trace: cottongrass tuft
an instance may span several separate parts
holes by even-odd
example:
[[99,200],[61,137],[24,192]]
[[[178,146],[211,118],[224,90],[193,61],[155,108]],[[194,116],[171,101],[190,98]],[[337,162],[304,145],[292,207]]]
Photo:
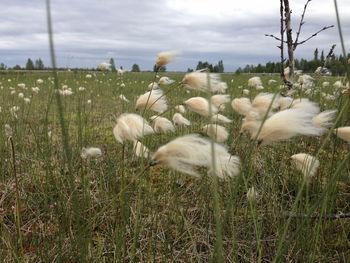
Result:
[[291,157],[293,161],[294,164],[296,165],[297,169],[301,171],[305,177],[312,177],[315,175],[320,164],[319,160],[318,160],[314,157],[308,154],[303,153],[299,153],[292,156]]
[[134,145],[134,149],[133,147],[135,155],[140,158],[146,158],[146,160],[149,156],[149,149],[139,141],[136,141],[136,139],[133,143]]
[[87,159],[89,157],[98,157],[102,155],[102,152],[100,148],[92,147],[87,148],[83,147],[82,150],[81,155],[82,159]]
[[196,134],[190,134],[175,139],[167,144],[162,146],[156,151],[152,157],[151,166],[161,164],[183,173],[198,177],[200,174],[195,169],[196,166],[203,166],[208,168],[208,173],[213,172],[218,176],[222,178],[226,176],[233,177],[239,173],[240,161],[238,157],[229,154],[224,146],[214,143],[216,166],[216,170],[214,171],[212,166],[211,145],[211,141]]
[[284,110],[290,108],[292,106],[293,102],[293,98],[289,97],[280,97],[279,99],[278,97],[277,103],[278,101],[279,108],[280,110]]
[[[208,100],[202,97],[192,97],[184,102],[184,103],[190,110],[195,112],[203,116],[208,116],[210,115],[209,108],[209,104]],[[218,109],[213,105],[211,104],[212,114],[216,114],[218,111]]]
[[32,87],[32,91],[36,93],[38,93],[40,91],[39,87]]
[[163,96],[163,91],[159,89],[160,90],[155,90],[147,92],[139,97],[136,102],[136,110],[143,109],[147,108],[160,113],[164,112],[168,108],[166,98],[167,97]]
[[98,69],[102,70],[103,69],[107,68],[107,67],[111,66],[111,64],[104,62],[103,62],[99,64]]
[[225,104],[229,103],[230,101],[230,95],[224,94],[218,94],[211,97],[211,103],[219,110],[224,110],[225,108]]
[[154,121],[154,131],[158,133],[174,132],[175,130],[175,128],[171,121],[164,117],[153,116],[152,115],[151,120]]
[[318,104],[309,100],[306,98],[302,98],[294,100],[291,106],[292,109],[302,109],[306,111],[314,114],[318,114],[320,111]]
[[168,77],[164,76],[165,77],[161,77],[158,82],[159,85],[169,85],[175,82],[175,80],[173,80]]
[[175,61],[176,60],[176,56],[178,56],[182,52],[174,50],[176,51],[168,51],[160,52],[157,56],[155,63],[158,68],[162,67],[166,65],[171,62]]
[[313,121],[314,126],[322,128],[328,128],[332,126],[333,125],[333,121],[335,118],[337,114],[337,110],[328,110],[324,111],[315,116],[312,121]]
[[124,143],[127,139],[133,141],[143,137],[144,135],[153,134],[154,132],[153,128],[149,125],[147,121],[139,115],[131,113],[125,113],[121,115],[120,115],[115,126],[113,130],[113,133],[115,137],[120,143]]
[[202,130],[204,132],[210,137],[214,139],[216,141],[220,143],[221,143],[225,142],[228,138],[229,134],[226,129],[225,127],[215,124],[208,124],[203,127]]
[[190,126],[191,124],[191,122],[189,120],[182,116],[182,114],[178,113],[176,113],[174,114],[172,119],[174,124],[178,126]]
[[[287,140],[299,135],[319,136],[324,132],[324,128],[315,127],[312,122],[313,114],[303,109],[289,109],[287,110],[281,111],[273,115],[265,121],[257,138],[259,142],[265,145],[270,144],[274,142],[280,141]],[[255,125],[255,129],[252,130],[252,139],[256,138],[261,122],[257,121],[258,122],[251,122],[251,125]]]
[[271,104],[271,108],[270,109],[269,114],[271,114],[273,110],[279,107],[279,105],[278,101],[279,95],[277,95],[270,93],[261,93],[257,95],[252,102],[252,110],[256,111],[256,113],[260,116],[257,118],[261,119],[264,117]]
[[120,94],[119,98],[124,101],[127,102],[129,102],[129,100],[122,94]]
[[349,144],[350,142],[350,126],[346,126],[348,127],[340,127],[336,129],[333,130],[334,134],[335,134],[340,138],[348,142]]
[[337,89],[341,88],[343,85],[341,81],[342,80],[339,80],[337,81],[333,84],[333,86],[336,90]]
[[212,121],[215,123],[219,122],[224,123],[230,123],[234,122],[225,116],[220,114],[217,114],[212,117]]
[[149,89],[147,90],[155,90],[159,88],[159,86],[157,82],[153,82],[149,84],[147,88]]
[[184,106],[182,105],[177,105],[173,108],[176,110],[180,112],[181,113],[185,113],[186,111]]
[[252,188],[249,188],[246,195],[249,202],[256,202],[257,198],[258,198],[258,194],[254,187],[250,187]]
[[110,64],[105,62],[101,62],[98,66],[98,70],[99,69],[101,70],[106,68],[112,65]]
[[248,80],[248,85],[249,87],[253,87],[262,86],[262,82],[260,77],[256,76],[251,78]]
[[[187,73],[183,79],[182,82],[185,87],[189,89],[207,92],[208,90],[209,92],[209,84],[210,84],[211,91],[215,93],[216,92],[223,93],[227,89],[227,85],[225,82],[221,82],[219,74],[211,73],[200,72],[196,71],[196,72]],[[209,75],[209,83],[208,81],[208,73]]]
[[236,98],[235,100],[234,98],[231,104],[231,105],[234,110],[241,115],[246,116],[251,111],[252,107],[251,102],[249,98]]
[[5,124],[5,133],[7,137],[12,137],[13,133],[13,131],[10,125],[9,124]]

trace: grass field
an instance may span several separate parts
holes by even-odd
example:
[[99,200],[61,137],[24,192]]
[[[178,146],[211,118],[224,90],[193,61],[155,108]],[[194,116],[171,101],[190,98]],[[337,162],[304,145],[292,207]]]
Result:
[[[114,137],[113,130],[118,116],[124,112],[135,113],[135,104],[137,97],[147,91],[147,87],[154,77],[154,73],[125,73],[122,77],[126,87],[121,91],[130,102],[120,100],[122,79],[117,73],[105,72],[92,73],[92,78],[86,78],[86,72],[58,73],[59,88],[65,85],[72,89],[73,95],[60,96],[67,130],[69,160],[65,159],[60,120],[54,90],[53,74],[15,73],[0,74],[0,256],[0,262],[205,262],[213,261],[234,262],[350,262],[350,222],[348,218],[334,219],[319,216],[350,212],[349,145],[331,133],[318,137],[299,136],[291,140],[257,148],[248,134],[239,136],[242,119],[228,104],[222,114],[234,121],[225,126],[230,133],[226,144],[229,152],[241,158],[241,171],[238,176],[224,180],[213,180],[204,168],[197,168],[202,177],[196,178],[159,166],[152,167],[139,176],[150,160],[135,158],[132,143],[127,141],[124,148]],[[209,119],[187,110],[184,116],[192,122],[191,126],[177,129],[172,133],[148,135],[141,140],[152,152],[171,140],[182,135],[199,132]],[[322,92],[333,95],[334,91],[332,85],[338,78],[321,76],[316,85],[317,92],[308,98],[320,105],[321,110],[337,109],[339,113],[349,96],[345,95],[332,99],[322,96]],[[242,97],[254,98],[260,91],[247,87],[248,75],[222,74],[222,80],[226,82],[231,99]],[[297,153],[307,153],[319,158],[320,168],[309,183],[292,163],[290,157]],[[196,91],[191,91],[172,85],[161,87],[166,92],[169,109],[191,97],[209,95]],[[262,76],[264,92],[280,92],[281,81],[278,75]],[[82,148],[93,146],[102,149],[102,155],[97,158],[81,159]],[[347,105],[336,126],[349,126],[350,120]],[[11,144],[5,132],[5,123],[12,127],[15,161],[12,155]],[[181,82],[184,73],[159,73]],[[253,186],[258,194],[256,199],[247,200],[247,190]],[[171,120],[175,110],[171,109],[163,115]],[[143,114],[147,120],[156,113],[148,110]],[[16,190],[15,173],[18,179],[18,205],[16,205]],[[309,96],[298,90],[294,98]],[[242,89],[250,89],[250,95],[242,95]],[[330,87],[321,87],[324,80],[331,83]],[[277,83],[268,86],[269,79],[276,79]],[[288,217],[289,213],[300,215],[295,218]],[[33,92],[32,87],[39,87],[39,92]],[[26,88],[18,87],[18,83],[24,83]],[[31,101],[26,103],[20,94]],[[304,214],[317,216],[312,218]],[[41,78],[43,83],[36,83]]]

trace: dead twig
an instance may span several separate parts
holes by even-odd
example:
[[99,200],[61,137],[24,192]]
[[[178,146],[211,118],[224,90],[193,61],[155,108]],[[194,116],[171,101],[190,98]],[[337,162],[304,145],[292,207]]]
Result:
[[297,46],[301,44],[303,44],[312,38],[316,36],[321,32],[330,28],[332,28],[335,26],[333,25],[329,25],[331,26],[326,26],[321,29],[315,33],[311,35],[311,36],[304,40],[298,43],[294,43],[295,46],[294,50],[296,47]]
[[294,45],[294,50],[296,49],[298,41],[301,31],[301,29],[304,24],[304,18],[306,10],[308,5],[311,0],[307,0],[306,4],[304,5],[304,9],[302,14],[301,19],[300,21],[298,30],[296,34],[296,39]]

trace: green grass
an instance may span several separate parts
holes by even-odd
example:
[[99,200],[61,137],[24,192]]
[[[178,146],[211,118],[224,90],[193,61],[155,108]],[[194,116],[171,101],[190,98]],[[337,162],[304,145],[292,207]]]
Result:
[[[124,162],[122,164],[122,145],[115,140],[112,131],[118,116],[125,112],[135,112],[135,103],[138,95],[143,94],[154,77],[153,73],[126,73],[123,77],[126,86],[123,93],[130,103],[119,100],[121,79],[117,74],[96,72],[91,79],[84,78],[86,73],[58,73],[59,86],[68,85],[73,91],[74,95],[61,97],[68,134],[72,171],[70,176],[64,154],[60,122],[54,95],[54,85],[48,78],[50,74],[8,73],[0,75],[0,105],[2,109],[0,116],[0,262],[24,261],[32,262],[206,262],[212,259],[216,243],[217,223],[212,192],[213,182],[204,169],[200,168],[203,178],[195,178],[161,167],[153,167],[140,177],[136,177],[149,162],[134,158],[131,142],[125,143]],[[297,137],[290,141],[259,148],[256,152],[248,134],[238,138],[242,118],[228,104],[223,114],[233,120],[233,124],[225,125],[230,133],[227,145],[231,153],[239,156],[243,162],[240,176],[223,181],[218,179],[217,192],[217,207],[220,217],[222,237],[222,255],[225,262],[251,262],[276,260],[277,250],[281,247],[279,261],[306,262],[346,262],[350,259],[349,244],[350,224],[349,219],[338,219],[334,220],[301,218],[291,219],[288,229],[286,215],[295,207],[296,214],[350,212],[349,164],[341,165],[349,153],[349,145],[333,135],[329,137]],[[187,110],[185,115],[194,125],[169,134],[146,136],[142,141],[153,153],[160,146],[179,136],[199,131],[209,120]],[[320,167],[312,182],[301,189],[303,182],[302,174],[291,164],[290,156],[301,152],[315,155],[319,152]],[[14,140],[19,188],[21,229],[23,253],[19,243],[15,204],[16,200],[10,143],[5,134],[4,124],[9,124],[14,131]],[[231,99],[242,96],[242,89],[247,87],[248,75],[223,74],[222,79],[228,83]],[[208,96],[202,93],[178,88],[167,96],[170,108],[193,96]],[[327,100],[317,93],[311,99],[318,102],[322,110],[337,108],[341,109],[348,97],[344,95],[338,100]],[[103,153],[100,158],[84,161],[80,156],[82,147],[100,147]],[[279,91],[280,76],[262,76],[265,91],[274,92]],[[246,197],[247,189],[254,186],[259,195],[257,202],[250,204]],[[345,111],[337,126],[349,126],[349,113]],[[182,79],[184,74],[178,73],[160,73],[178,81]],[[20,91],[32,101],[27,105],[18,96]],[[337,79],[332,77],[320,77],[317,87],[326,79],[332,83]],[[12,106],[20,106],[16,119],[10,111]],[[335,90],[331,87],[317,89],[330,94]],[[171,119],[176,110],[170,110],[164,116]],[[266,84],[271,77],[279,82],[274,85]],[[144,115],[147,119],[156,113],[147,110]],[[26,83],[27,90],[17,87],[17,83]],[[254,98],[258,91],[251,89],[250,98]],[[40,88],[38,95],[30,89],[36,86]],[[38,78],[44,79],[43,85],[35,83]],[[16,95],[11,95],[10,86],[16,89]],[[162,88],[166,93],[173,85]],[[78,91],[79,86],[85,87],[86,91]],[[301,196],[295,203],[299,191]],[[281,239],[285,231],[285,240]]]

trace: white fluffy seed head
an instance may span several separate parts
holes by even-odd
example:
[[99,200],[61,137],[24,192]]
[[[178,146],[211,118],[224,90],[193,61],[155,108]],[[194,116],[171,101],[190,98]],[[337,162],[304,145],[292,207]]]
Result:
[[129,113],[125,113],[121,115],[120,115],[118,119],[117,118],[117,123],[113,130],[113,133],[115,137],[120,143],[124,143],[127,139],[133,141],[138,139],[146,135],[154,133],[153,128],[149,125],[147,121],[142,118],[142,117],[136,114]]
[[289,97],[280,97],[277,102],[278,102],[280,110],[284,110],[289,108],[291,107],[293,102],[293,98]]
[[231,104],[232,108],[241,115],[246,116],[251,111],[252,107],[250,100],[251,99],[245,98],[236,98],[235,100],[234,98]]
[[160,164],[165,165],[175,170],[194,176],[199,176],[199,173],[195,169],[196,166],[202,166],[207,167],[209,172],[214,172],[217,176],[222,177],[228,176],[233,177],[239,173],[240,162],[238,157],[232,156],[227,152],[226,148],[218,144],[214,143],[216,166],[215,171],[212,166],[211,145],[211,141],[196,134],[191,134],[185,136],[179,137],[165,145],[161,146],[152,157],[152,165]]
[[299,98],[294,100],[290,108],[295,109],[303,109],[308,112],[315,114],[317,114],[320,112],[318,104],[309,100],[306,98]]
[[120,94],[119,98],[124,101],[127,102],[129,102],[129,100],[122,94]]
[[163,78],[162,76],[159,80],[158,84],[161,85],[169,85],[175,82],[175,81],[169,78],[169,77],[164,76]]
[[98,157],[102,155],[102,152],[100,148],[92,147],[87,148],[83,147],[82,149],[81,156],[83,159],[87,159],[89,157]]
[[147,92],[139,97],[136,102],[136,110],[143,109],[147,108],[157,112],[161,113],[167,110],[168,106],[167,105],[166,97],[163,94],[162,90],[158,89],[160,90],[154,90]]
[[253,87],[262,86],[262,82],[260,77],[256,76],[251,78],[248,80],[248,85],[249,87]]
[[135,141],[133,142],[134,144],[134,152],[137,157],[142,158],[140,157],[144,158],[148,158],[149,156],[149,149],[140,142],[139,141]]
[[225,116],[220,114],[215,114],[217,115],[213,115],[212,120],[215,123],[219,122],[224,123],[232,123],[232,120],[231,120]]
[[328,128],[332,126],[333,125],[333,121],[335,118],[337,114],[337,110],[326,110],[328,111],[324,111],[315,116],[312,121],[313,121],[314,126],[322,128]]
[[148,90],[155,90],[159,88],[159,87],[158,83],[154,82],[150,83],[148,86]]
[[185,113],[186,111],[184,106],[182,105],[177,105],[173,108],[176,110],[180,112],[181,113]]
[[98,69],[102,70],[103,69],[107,68],[107,67],[111,66],[111,64],[104,62],[103,62],[99,64]]
[[271,79],[268,81],[268,85],[273,85],[271,84],[277,83],[277,80]]
[[292,156],[291,157],[298,170],[299,170],[307,177],[312,177],[315,175],[320,164],[320,162],[314,157],[308,154],[303,153],[299,153]]
[[350,142],[350,126],[346,126],[348,127],[340,127],[336,129],[333,130],[334,134],[335,134],[340,138],[348,142],[349,144]]
[[[273,115],[265,121],[257,139],[259,141],[266,145],[275,142],[289,139],[298,135],[320,136],[324,132],[324,128],[315,127],[313,124],[312,119],[315,115],[303,109],[290,109],[281,111]],[[258,130],[254,131],[252,137],[252,139],[256,137]],[[260,122],[257,126],[259,128],[260,126]]]
[[342,80],[337,80],[339,81],[336,81],[333,85],[334,88],[338,89],[342,87],[343,85],[341,81]]
[[175,113],[173,116],[173,123],[178,126],[187,126],[191,125],[191,122],[185,118],[179,113]]
[[[252,110],[253,110],[259,115],[259,119],[262,119],[265,115],[270,106],[270,108],[269,114],[271,114],[273,110],[279,107],[278,98],[279,100],[279,95],[277,95],[270,93],[261,93],[257,95],[252,102]],[[271,104],[271,108],[270,105],[270,103]]]
[[224,110],[225,108],[225,104],[229,103],[230,101],[230,95],[224,94],[218,94],[211,97],[211,103],[219,110]]
[[257,200],[258,196],[258,194],[254,187],[250,187],[252,188],[249,188],[246,195],[247,195],[247,197],[248,201],[253,202],[255,202]]
[[290,81],[290,68],[288,67],[287,66],[284,70],[284,75],[287,81]]
[[220,143],[221,143],[225,142],[228,138],[229,135],[225,127],[215,124],[207,124],[209,125],[205,125],[202,129],[203,133],[204,131],[205,133],[216,141]]
[[[209,91],[209,83],[211,84],[210,85],[211,91],[216,92],[222,93],[223,91],[224,93],[227,88],[227,84],[223,82],[221,82],[219,74],[212,73],[207,73],[201,72],[196,71],[196,72],[187,73],[182,81],[183,85],[187,88],[195,90],[204,91],[206,92]],[[208,80],[208,74],[209,74],[209,82]]]
[[322,85],[322,87],[327,87],[331,84],[328,82],[323,82]]
[[[195,112],[203,116],[209,116],[209,104],[208,100],[202,97],[194,97],[185,101],[184,103],[190,110]],[[211,103],[212,114],[216,114],[218,111],[218,109],[214,106]]]
[[13,131],[9,124],[5,124],[5,133],[7,137],[11,137],[13,135]]
[[171,62],[175,61],[177,56],[182,53],[179,51],[163,51],[165,52],[160,52],[157,56],[155,63],[158,68],[162,67],[166,65]]
[[154,120],[154,131],[158,133],[174,132],[175,130],[175,128],[171,121],[164,117],[156,117]]
[[245,95],[249,95],[250,91],[247,89],[243,89],[242,93]]

